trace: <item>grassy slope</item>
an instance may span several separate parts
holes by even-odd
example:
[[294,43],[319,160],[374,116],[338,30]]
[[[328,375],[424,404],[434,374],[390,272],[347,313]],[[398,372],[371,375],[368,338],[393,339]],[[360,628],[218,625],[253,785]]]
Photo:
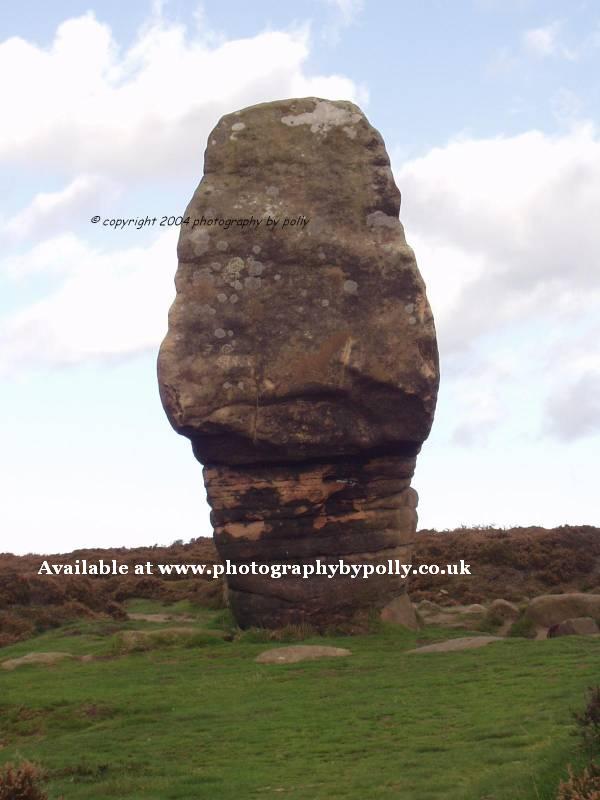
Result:
[[[12,672],[0,671],[0,763],[20,756],[38,761],[50,771],[49,797],[73,800],[108,798],[156,800],[207,798],[219,800],[278,797],[308,800],[331,798],[396,798],[420,800],[549,800],[568,761],[578,759],[570,711],[583,706],[585,688],[600,679],[600,640],[571,637],[546,641],[509,640],[474,651],[408,656],[404,651],[415,645],[417,635],[389,626],[372,635],[317,640],[352,649],[352,657],[284,666],[255,664],[254,657],[268,646],[247,634],[232,642],[204,640],[115,657],[114,624],[86,623],[71,625],[0,650],[1,659],[34,651],[60,650],[108,655],[105,660],[62,663],[52,668],[26,666]],[[197,616],[198,627],[216,625],[218,613],[203,611]],[[458,633],[429,629],[419,640],[444,638]],[[135,611],[162,611],[156,603],[146,602]],[[124,625],[137,628],[161,627],[139,622]],[[189,605],[176,609],[189,614]]]

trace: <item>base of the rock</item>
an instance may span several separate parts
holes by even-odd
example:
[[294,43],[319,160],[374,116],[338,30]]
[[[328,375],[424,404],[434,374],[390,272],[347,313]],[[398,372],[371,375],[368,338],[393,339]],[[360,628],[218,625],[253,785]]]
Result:
[[274,628],[292,624],[309,624],[319,628],[352,620],[358,613],[379,613],[393,601],[405,595],[407,583],[400,565],[409,563],[417,525],[417,494],[410,486],[416,458],[392,455],[373,457],[356,456],[320,463],[253,465],[241,467],[205,466],[204,475],[217,549],[230,571],[227,577],[230,606],[239,625]]

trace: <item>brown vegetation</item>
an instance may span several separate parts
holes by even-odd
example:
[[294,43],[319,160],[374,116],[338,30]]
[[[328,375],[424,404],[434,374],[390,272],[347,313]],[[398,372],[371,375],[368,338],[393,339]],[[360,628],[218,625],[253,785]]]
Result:
[[557,800],[600,800],[600,768],[592,762],[588,767],[583,770],[581,774],[574,774],[570,767],[569,769],[569,778],[560,784],[557,796]]
[[197,578],[122,575],[112,576],[38,575],[42,562],[69,564],[85,559],[90,563],[116,559],[118,564],[127,564],[132,572],[135,564],[148,562],[165,564],[172,563],[215,563],[217,559],[211,539],[199,539],[188,544],[175,544],[170,547],[162,547],[79,550],[68,554],[16,556],[8,553],[0,554],[0,647],[81,617],[123,619],[127,616],[122,603],[132,597],[174,602],[185,599],[213,608],[222,606],[222,583],[216,580]]
[[[424,530],[419,532],[413,562],[415,566],[435,563],[441,566],[463,560],[470,564],[472,576],[412,576],[410,593],[414,601],[426,599],[445,605],[486,602],[499,597],[518,602],[541,594],[580,591],[600,592],[600,529],[589,526],[554,528],[518,528],[507,530],[476,528],[439,532]],[[65,555],[44,556],[0,554],[0,647],[82,616],[124,618],[123,601],[136,597],[172,602],[184,599],[206,606],[222,606],[222,582],[211,578],[171,576],[59,576],[37,575],[42,561],[74,564],[77,559],[92,562],[116,560],[131,567],[140,563],[218,563],[212,539],[200,538],[186,544],[178,542],[169,547],[162,547],[79,550]]]
[[35,764],[25,761],[17,766],[9,763],[0,768],[0,800],[47,800],[47,794],[40,788],[39,784],[43,777],[42,771]]
[[441,566],[463,560],[471,565],[471,576],[416,576],[411,578],[410,593],[414,601],[428,599],[444,605],[480,603],[502,598],[516,602],[543,594],[560,593],[569,591],[600,592],[600,529],[592,526],[565,526],[552,529],[537,527],[504,529],[468,528],[441,533],[425,530],[418,533],[414,565],[435,563]]

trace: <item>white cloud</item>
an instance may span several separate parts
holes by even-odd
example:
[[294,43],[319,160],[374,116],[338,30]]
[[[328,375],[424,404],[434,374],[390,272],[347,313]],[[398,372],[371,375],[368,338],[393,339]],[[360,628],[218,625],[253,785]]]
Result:
[[456,140],[402,166],[395,174],[403,195],[402,217],[426,278],[439,325],[449,348],[466,347],[473,338],[536,314],[576,314],[590,308],[599,298],[600,229],[594,222],[600,202],[600,141],[591,125],[582,125],[561,136],[548,136],[536,130],[513,137]]
[[4,275],[13,280],[23,280],[37,275],[50,276],[64,275],[75,272],[85,265],[86,261],[90,254],[89,247],[73,233],[64,233],[45,240],[32,247],[24,253],[19,255],[13,255],[0,261],[0,274]]
[[272,31],[211,46],[206,40],[188,38],[185,26],[168,23],[158,17],[142,29],[136,41],[122,53],[113,40],[110,28],[90,14],[61,23],[51,46],[44,50],[16,36],[0,44],[0,72],[12,78],[0,84],[0,106],[3,110],[3,123],[0,129],[0,162],[21,163],[31,168],[44,163],[69,174],[94,173],[123,179],[127,176],[162,176],[188,170],[190,163],[200,164],[207,135],[219,116],[236,108],[276,98],[314,94],[336,99],[365,100],[365,91],[343,76],[306,76],[302,69],[309,52],[307,28],[284,32]]
[[550,434],[562,440],[573,440],[600,433],[600,371],[595,372],[585,372],[574,380],[565,384],[561,383],[556,392],[548,399],[546,408],[547,414],[547,429]]
[[562,87],[556,91],[551,100],[551,105],[554,116],[559,123],[565,123],[569,125],[575,124],[582,116],[583,106],[583,102],[580,96],[571,90]]
[[556,51],[558,31],[560,26],[557,21],[547,26],[528,30],[523,35],[523,41],[526,48],[532,53],[539,56],[546,56],[551,55]]
[[114,183],[100,176],[94,175],[81,175],[74,179],[63,189],[56,192],[44,192],[36,194],[28,206],[4,222],[0,224],[0,237],[11,243],[26,241],[31,242],[48,237],[61,231],[68,231],[80,223],[82,219],[86,220],[100,208],[107,207],[118,197],[119,190]]
[[577,52],[565,46],[560,40],[560,35],[562,27],[562,23],[557,20],[547,25],[525,31],[522,38],[523,44],[527,52],[537,57],[542,58],[553,56],[559,56],[571,60],[577,60]]
[[198,181],[202,170],[202,156],[209,131],[223,113],[258,102],[282,97],[315,95],[364,101],[367,93],[347,78],[337,75],[306,75],[303,66],[309,52],[308,28],[265,32],[252,37],[226,41],[206,30],[200,14],[195,15],[196,33],[191,39],[185,26],[164,20],[160,1],[130,47],[123,50],[114,42],[110,28],[90,14],[63,22],[47,50],[15,36],[0,44],[0,71],[12,78],[0,84],[0,105],[4,111],[0,133],[0,163],[66,176],[67,183],[60,191],[40,192],[18,213],[0,221],[0,240],[6,245],[33,244],[28,250],[11,254],[4,246],[0,270],[6,281],[39,276],[46,296],[12,311],[0,321],[1,371],[10,372],[33,366],[74,363],[89,359],[118,357],[156,346],[164,334],[176,263],[175,231],[158,238],[152,245],[103,250],[91,246],[78,232],[94,213],[112,215],[111,200],[143,185],[144,195],[157,196],[148,186],[164,187],[165,181],[184,175]]
[[341,37],[341,33],[343,29],[355,24],[359,18],[364,8],[364,0],[321,0],[327,6],[334,10],[334,16],[330,23],[326,24],[323,29],[322,35],[326,42],[333,45],[337,44]]
[[335,9],[339,15],[340,21],[343,25],[347,26],[353,23],[361,13],[364,7],[364,0],[324,0],[325,3]]
[[[395,173],[403,196],[401,216],[427,284],[438,332],[443,374],[442,394],[464,398],[464,407],[455,420],[455,440],[467,444],[480,430],[503,423],[493,395],[513,404],[513,430],[529,399],[523,397],[519,382],[528,381],[532,398],[543,412],[556,416],[567,406],[561,395],[561,385],[583,386],[590,363],[578,363],[565,354],[557,330],[567,337],[570,329],[597,319],[600,311],[600,229],[595,221],[600,203],[600,141],[592,125],[581,125],[558,137],[532,131],[518,136],[479,140],[459,139],[405,164]],[[513,367],[504,374],[477,375],[482,394],[475,397],[473,384],[458,368],[464,358],[495,359],[501,342],[511,343],[515,351]],[[581,425],[582,434],[591,432],[591,425]]]
[[166,332],[168,308],[174,296],[173,278],[175,273],[177,231],[170,230],[160,235],[149,247],[131,247],[116,251],[97,251],[74,237],[61,237],[43,243],[24,258],[21,267],[25,272],[51,270],[58,261],[67,275],[61,285],[42,299],[4,318],[0,324],[0,373],[12,373],[32,367],[72,364],[91,359],[110,359],[155,348]]

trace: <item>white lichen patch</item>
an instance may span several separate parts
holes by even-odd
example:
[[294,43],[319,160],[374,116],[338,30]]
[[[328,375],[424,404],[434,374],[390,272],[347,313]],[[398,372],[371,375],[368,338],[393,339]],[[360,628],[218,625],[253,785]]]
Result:
[[405,313],[412,314],[414,310],[414,306],[415,307],[413,303],[409,303],[404,306]]
[[195,255],[199,256],[204,254],[209,248],[209,235],[207,229],[197,229],[190,232],[188,238],[189,244],[190,244]]
[[238,122],[239,123],[234,123],[231,127],[232,132],[229,138],[232,142],[237,140],[237,133],[241,131],[246,127],[244,123]]
[[262,263],[258,261],[254,260],[250,262],[248,268],[250,275],[255,276],[259,276],[262,274],[264,267]]
[[361,114],[339,107],[328,101],[317,101],[313,111],[295,115],[287,115],[281,118],[281,122],[288,126],[310,125],[310,129],[311,133],[326,134],[332,127],[343,126],[344,130],[357,123],[361,118]]
[[239,257],[233,257],[227,264],[223,270],[223,275],[225,279],[234,280],[238,280],[245,266],[244,260]]
[[217,242],[216,246],[218,250],[223,252],[227,250],[228,248],[228,242],[224,240],[221,240]]
[[381,211],[376,211],[366,216],[366,222],[369,227],[382,227],[395,228],[399,226],[400,222],[398,218],[390,215],[388,215]]
[[216,338],[223,338],[227,335],[225,330],[221,328],[218,328],[214,330],[214,334]]
[[219,293],[218,295],[217,293],[217,300],[221,303],[225,303],[227,300],[227,295],[223,293]]
[[356,294],[358,290],[358,285],[356,281],[350,280],[346,280],[343,285],[343,289],[345,293],[352,294]]
[[258,245],[254,245],[252,248],[252,252],[256,255],[258,255],[261,251],[261,247]]
[[417,320],[414,316],[410,316],[412,317],[409,317],[408,322],[411,326],[412,325],[416,324]]

